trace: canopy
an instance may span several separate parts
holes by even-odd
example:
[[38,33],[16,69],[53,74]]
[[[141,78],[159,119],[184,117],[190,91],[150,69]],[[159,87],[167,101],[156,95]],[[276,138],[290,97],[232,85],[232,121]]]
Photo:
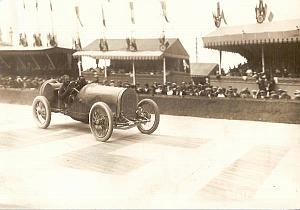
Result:
[[300,19],[296,19],[294,20],[289,20],[273,22],[267,22],[260,24],[254,24],[238,26],[226,27],[218,28],[213,32],[203,37],[204,47],[209,48],[216,49],[220,49],[224,48],[226,51],[226,47],[230,47],[240,45],[252,45],[259,44],[288,43],[294,43],[300,41],[300,35],[299,31],[300,27]]
[[3,55],[29,55],[38,54],[42,54],[49,53],[47,54],[58,53],[74,53],[75,51],[74,49],[57,47],[35,47],[11,46],[1,46],[0,49],[0,56]]
[[191,68],[191,76],[194,77],[204,77],[208,76],[214,72],[214,71],[218,70],[218,64],[214,63],[192,63],[190,64]]
[[160,43],[158,39],[136,39],[137,51],[133,52],[127,50],[127,45],[125,39],[110,39],[106,40],[108,44],[108,51],[100,51],[99,46],[100,41],[101,40],[97,39],[84,48],[84,49],[73,54],[74,57],[83,56],[87,56],[92,57],[98,59],[126,60],[158,60],[163,59],[163,57],[177,58],[182,59],[189,59],[189,56],[187,52],[184,48],[179,39],[166,39],[169,43],[169,45],[164,52],[160,50]]
[[[34,47],[30,46],[26,47],[20,46],[0,46],[0,62],[4,69],[12,72],[16,70],[20,73],[28,73],[37,69],[49,69],[43,72],[43,73],[47,74],[51,74],[51,71],[54,70],[61,72],[69,71],[72,69],[76,69],[78,68],[76,64],[76,59],[73,59],[72,55],[75,51],[74,49],[57,47]],[[52,73],[56,73],[54,71]]]

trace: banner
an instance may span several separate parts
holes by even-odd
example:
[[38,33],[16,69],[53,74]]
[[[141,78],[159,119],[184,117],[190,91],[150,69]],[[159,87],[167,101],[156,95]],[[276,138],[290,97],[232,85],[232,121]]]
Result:
[[81,26],[82,28],[83,26],[83,25],[79,15],[79,7],[77,6],[75,6],[75,10],[77,17],[78,20]]
[[26,8],[25,4],[25,0],[23,0],[23,7],[24,11]]
[[166,6],[166,2],[163,0],[161,2],[161,4],[163,15],[167,23],[168,22],[169,24],[169,21],[167,17]]
[[36,10],[38,10],[38,0],[36,0]]
[[53,11],[52,2],[52,0],[49,0],[50,7],[51,13]]
[[268,20],[269,22],[273,22],[272,21],[274,17],[274,13],[272,11],[269,13]]
[[131,20],[132,24],[135,24],[134,13],[134,6],[132,1],[130,1],[129,4],[130,4],[131,16]]
[[226,22],[225,16],[223,11],[222,9],[221,17],[226,25],[227,25],[227,20]]

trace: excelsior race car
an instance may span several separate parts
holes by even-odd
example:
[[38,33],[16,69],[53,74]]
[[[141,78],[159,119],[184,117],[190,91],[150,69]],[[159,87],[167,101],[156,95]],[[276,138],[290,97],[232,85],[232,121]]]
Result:
[[63,84],[56,81],[47,81],[40,87],[39,95],[34,100],[32,106],[33,112],[33,116],[37,125],[41,128],[46,128],[49,126],[51,119],[51,112],[61,113],[69,116],[75,120],[88,123],[91,131],[96,139],[100,141],[107,141],[111,136],[114,128],[121,129],[128,129],[136,126],[141,133],[146,134],[151,134],[157,129],[160,119],[159,109],[156,103],[150,99],[144,99],[138,102],[137,94],[133,89],[116,87],[104,86],[94,83],[85,85],[81,90],[76,89],[76,85],[72,90],[74,98],[73,102],[67,105],[62,101],[58,95],[58,91]]

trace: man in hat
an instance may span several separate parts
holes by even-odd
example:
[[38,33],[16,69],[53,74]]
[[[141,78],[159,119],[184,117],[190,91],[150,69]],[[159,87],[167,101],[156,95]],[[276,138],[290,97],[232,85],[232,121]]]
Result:
[[114,80],[110,80],[109,86],[110,86],[114,87],[115,85],[115,84]]
[[66,98],[69,96],[71,89],[69,89],[70,81],[70,79],[68,75],[63,75],[62,77],[62,81],[63,83],[58,92],[58,94],[59,98],[63,101],[61,102],[64,102],[66,106],[67,105],[66,102]]
[[217,92],[218,88],[215,86],[212,87],[211,97],[217,97]]
[[242,90],[240,93],[240,97],[243,98],[248,98],[252,95],[251,94],[248,88],[247,87],[243,89]]
[[231,98],[233,97],[233,91],[232,86],[229,86],[225,93],[226,97]]
[[17,88],[23,88],[23,81],[21,77],[19,76],[17,76],[16,80],[16,84]]
[[296,100],[300,100],[300,90],[296,90],[294,93],[295,97],[294,99]]
[[233,97],[235,98],[239,98],[240,96],[239,92],[238,94],[238,89],[236,88],[231,89],[233,90]]
[[279,95],[274,91],[271,91],[270,94],[270,98],[274,100],[279,99]]
[[162,85],[160,84],[158,84],[157,88],[155,90],[155,94],[160,95],[162,94]]
[[256,99],[257,99],[258,91],[256,90],[252,90],[252,97]]
[[219,87],[217,91],[218,94],[217,95],[218,98],[225,98],[226,96],[224,94],[223,88]]
[[284,91],[283,91],[279,97],[279,99],[287,100],[291,99],[291,96],[286,93],[288,92]]
[[149,85],[147,82],[144,86],[143,91],[144,94],[150,94],[150,90]]
[[143,90],[139,83],[137,83],[135,89],[138,94],[142,94],[143,92]]

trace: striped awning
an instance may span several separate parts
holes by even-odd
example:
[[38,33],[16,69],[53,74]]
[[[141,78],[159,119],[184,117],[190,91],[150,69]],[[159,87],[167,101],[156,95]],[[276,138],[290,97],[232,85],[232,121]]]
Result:
[[209,48],[216,49],[221,47],[243,45],[271,44],[276,43],[291,43],[300,42],[300,31],[299,33],[300,25],[300,18],[295,20],[290,20],[274,22],[268,22],[261,24],[254,24],[238,26],[218,28],[213,32],[202,38],[203,39],[204,47]]
[[166,41],[168,45],[164,51],[161,51],[161,45],[159,39],[153,39],[155,38],[150,39],[144,38],[146,39],[136,39],[137,51],[129,51],[127,48],[127,44],[126,39],[107,39],[108,51],[101,51],[99,48],[100,38],[93,41],[81,50],[73,54],[74,57],[83,56],[91,57],[97,59],[125,60],[160,60],[164,58],[162,57],[181,59],[189,59],[189,55],[182,44],[178,38],[167,38]]
[[157,60],[162,59],[163,55],[163,52],[161,51],[138,51],[134,52],[130,51],[79,51],[73,54],[74,57],[84,56],[91,57],[97,59],[103,59],[122,60]]

